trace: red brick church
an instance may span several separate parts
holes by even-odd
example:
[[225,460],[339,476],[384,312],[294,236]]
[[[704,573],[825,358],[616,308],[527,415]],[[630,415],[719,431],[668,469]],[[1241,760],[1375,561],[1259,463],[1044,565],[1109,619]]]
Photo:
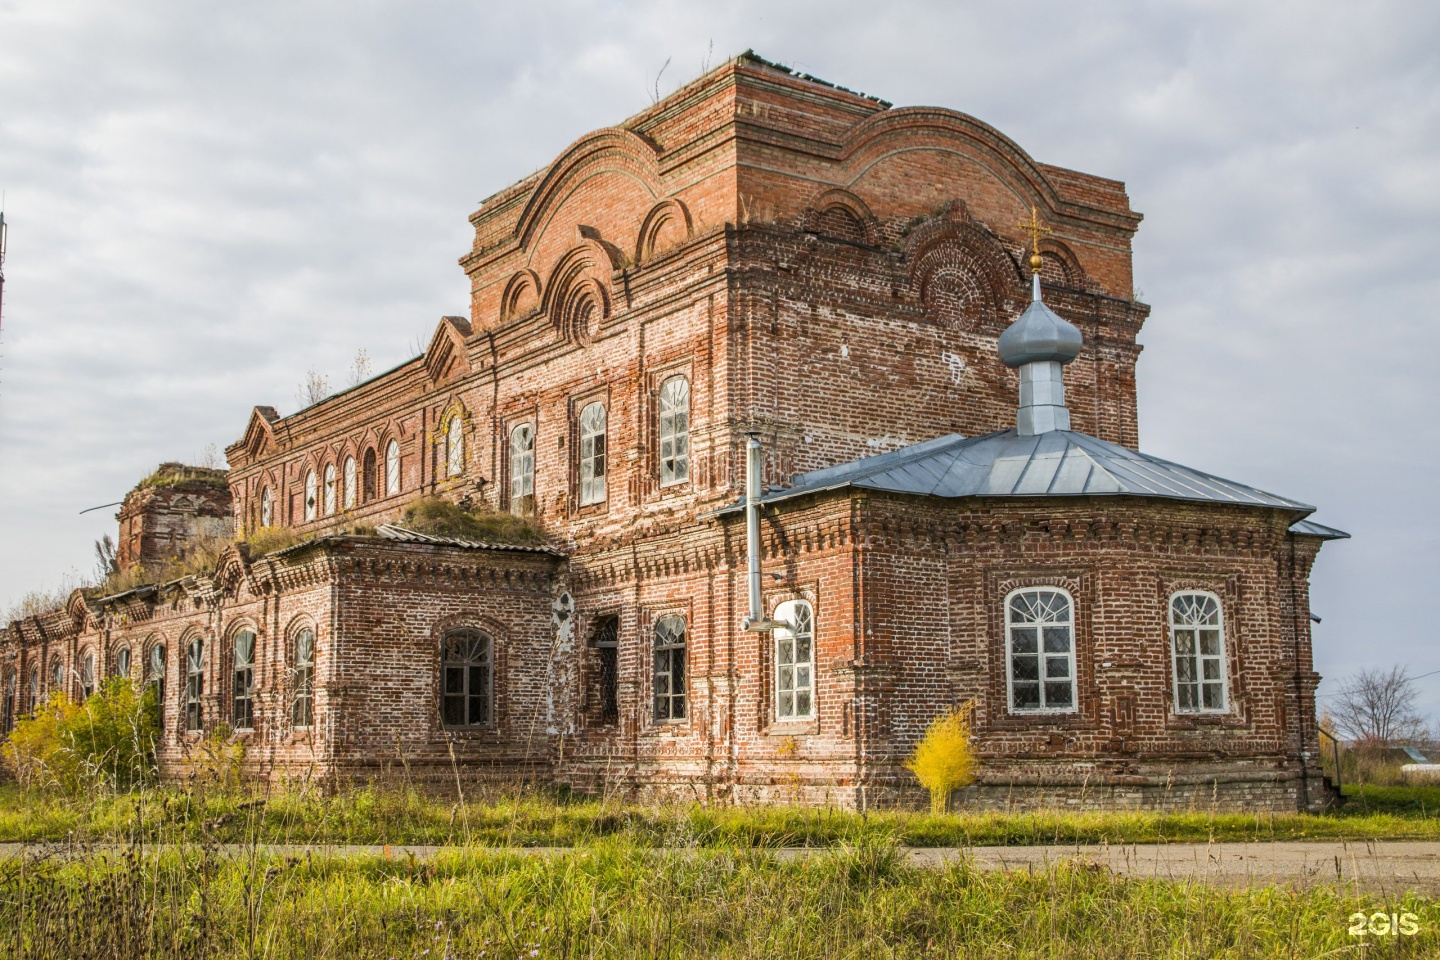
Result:
[[[789,801],[866,807],[920,799],[903,762],[932,717],[973,699],[980,778],[956,802],[988,806],[1323,808],[1334,796],[1319,767],[1307,576],[1323,541],[1346,535],[1308,520],[1313,507],[1137,452],[1136,337],[1150,310],[1132,296],[1131,242],[1140,222],[1120,182],[1040,163],[997,130],[949,108],[895,107],[743,54],[632,118],[580,138],[542,170],[492,196],[471,217],[475,242],[459,263],[472,282],[469,317],[443,317],[424,355],[287,417],[259,405],[228,454],[228,490],[165,500],[151,512],[200,517],[226,498],[240,540],[262,527],[291,527],[309,540],[265,555],[235,544],[212,573],[96,598],[77,592],[64,610],[10,625],[0,665],[6,724],[54,689],[81,696],[115,672],[158,684],[163,694],[162,768],[173,774],[199,739],[222,724],[242,741],[254,776],[475,778],[538,777],[576,786],[736,801]],[[398,522],[407,504],[432,496],[534,518],[547,537],[539,546],[419,534]],[[121,511],[139,553],[148,499]]]

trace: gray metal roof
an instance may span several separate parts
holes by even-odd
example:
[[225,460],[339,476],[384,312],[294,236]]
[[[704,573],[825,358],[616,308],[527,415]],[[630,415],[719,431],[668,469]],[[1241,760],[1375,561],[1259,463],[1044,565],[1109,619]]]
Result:
[[1024,437],[1011,430],[972,438],[950,435],[871,457],[799,475],[788,489],[773,491],[763,499],[768,503],[843,487],[950,498],[1003,496],[1007,497],[1134,496],[1285,509],[1308,515],[1314,507],[1072,431],[1053,431]]
[[469,549],[483,549],[547,554],[562,557],[567,555],[563,552],[552,547],[540,545],[523,545],[471,540],[463,538],[431,535],[422,533],[392,524],[382,524],[376,528],[376,535],[383,539],[400,542],[447,546]]
[[1303,535],[1315,536],[1325,540],[1349,539],[1352,535],[1343,531],[1305,519],[1296,522],[1289,528],[1291,532]]

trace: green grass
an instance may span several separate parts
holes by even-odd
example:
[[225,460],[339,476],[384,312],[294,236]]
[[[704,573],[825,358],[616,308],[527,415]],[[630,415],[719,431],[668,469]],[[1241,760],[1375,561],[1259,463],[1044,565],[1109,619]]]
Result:
[[1413,912],[1420,935],[1379,943],[1385,956],[1434,957],[1440,950],[1440,910],[1435,901],[1410,895],[1388,900],[1320,888],[1302,893],[1281,886],[1229,891],[1196,884],[1117,878],[1102,869],[1065,865],[1041,872],[981,872],[963,864],[940,870],[908,869],[890,844],[870,842],[787,863],[742,847],[662,853],[611,841],[554,857],[463,851],[430,859],[224,857],[203,846],[158,854],[0,861],[0,954],[18,960],[49,958],[346,958],[691,958],[1082,958],[1286,958],[1352,955],[1361,942],[1346,932],[1353,912]]
[[254,837],[266,842],[316,843],[574,846],[612,838],[649,847],[679,846],[750,847],[825,846],[888,837],[908,846],[935,846],[1359,839],[1440,839],[1440,800],[1434,788],[1362,788],[1340,812],[1322,815],[1284,814],[1112,812],[961,813],[936,815],[905,810],[863,814],[843,810],[783,807],[642,806],[539,790],[475,791],[466,802],[409,789],[355,788],[333,796],[292,787],[262,793],[164,788],[75,799],[0,785],[0,841],[66,840],[238,842]]

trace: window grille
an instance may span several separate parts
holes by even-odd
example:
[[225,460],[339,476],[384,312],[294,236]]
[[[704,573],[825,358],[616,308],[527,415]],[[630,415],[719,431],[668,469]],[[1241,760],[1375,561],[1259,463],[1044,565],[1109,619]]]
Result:
[[685,376],[673,376],[664,381],[660,388],[658,401],[659,431],[660,483],[664,486],[681,483],[689,479],[689,384]]
[[814,716],[814,628],[812,611],[809,602],[800,600],[784,602],[777,607],[774,620],[792,624],[794,629],[782,627],[774,630],[775,658],[775,715],[777,720],[796,720],[809,719]]
[[479,727],[490,723],[493,679],[493,645],[490,637],[477,630],[465,629],[449,632],[444,639],[442,670],[442,719],[446,727]]
[[314,631],[305,627],[296,634],[293,643],[293,656],[291,674],[291,723],[295,728],[309,728],[313,722],[313,691],[315,646]]
[[1224,636],[1221,607],[1215,595],[1197,591],[1187,591],[1173,595],[1170,602],[1170,628],[1172,640],[1176,710],[1183,713],[1225,712],[1228,707]]
[[656,720],[677,720],[686,718],[686,657],[687,635],[685,619],[677,616],[667,616],[657,622],[654,629],[654,716]]
[[232,706],[232,723],[236,730],[253,730],[254,720],[253,689],[254,683],[256,634],[249,630],[242,630],[235,635],[233,646]]
[[1072,603],[1067,593],[1053,588],[1017,590],[1006,599],[1006,623],[1008,646],[1008,671],[1011,710],[1015,712],[1071,712],[1076,706],[1075,663]]
[[534,428],[529,424],[520,424],[512,429],[509,442],[510,509],[515,515],[526,516],[534,514]]
[[601,503],[607,499],[606,463],[607,411],[602,402],[588,404],[581,412],[579,427],[579,462],[580,502],[582,506]]
[[385,458],[386,470],[386,495],[391,496],[400,493],[401,487],[400,453],[398,442],[392,439],[387,445]]
[[185,696],[185,729],[190,732],[196,732],[203,729],[203,674],[204,670],[203,649],[203,641],[197,638],[191,642],[187,650]]

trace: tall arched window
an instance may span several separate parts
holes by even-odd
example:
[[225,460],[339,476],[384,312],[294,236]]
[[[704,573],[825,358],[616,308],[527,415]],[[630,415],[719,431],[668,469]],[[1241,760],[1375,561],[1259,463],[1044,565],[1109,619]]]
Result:
[[96,686],[96,671],[95,656],[93,652],[87,650],[81,657],[80,679],[81,695],[82,700],[87,699],[94,694]]
[[115,659],[115,670],[116,676],[130,680],[132,663],[132,653],[130,647],[123,646],[116,652]]
[[333,464],[327,464],[324,471],[323,501],[325,515],[334,515],[337,505],[337,485],[335,468]]
[[349,510],[354,508],[357,502],[356,469],[356,463],[353,456],[346,456],[343,467],[343,499],[344,509]]
[[293,642],[293,656],[291,674],[291,722],[295,728],[309,728],[313,722],[313,695],[315,640],[313,630],[307,627],[297,632]]
[[511,430],[509,446],[510,500],[510,511],[516,515],[527,516],[534,513],[534,429],[529,423],[518,425]]
[[40,698],[40,679],[38,673],[32,668],[29,679],[23,713],[28,716],[33,715]]
[[386,446],[385,461],[385,487],[387,496],[392,496],[401,492],[401,474],[400,451],[398,442],[392,438]]
[[607,411],[603,403],[595,402],[584,407],[581,413],[579,425],[579,462],[580,502],[582,506],[601,503],[607,499],[606,460]]
[[490,724],[493,681],[493,643],[488,635],[473,629],[461,629],[447,633],[444,640],[442,671],[442,719],[446,727],[468,727]]
[[1200,591],[1183,591],[1171,596],[1169,622],[1172,640],[1176,711],[1184,713],[1226,712],[1227,708],[1227,674],[1222,611],[1217,596]]
[[689,383],[685,376],[672,376],[662,383],[658,396],[659,431],[660,482],[663,486],[685,482],[689,476]]
[[154,688],[160,723],[163,729],[166,698],[166,650],[163,644],[157,644],[150,649],[147,667],[147,683]]
[[253,696],[256,634],[249,630],[242,630],[235,635],[233,646],[232,685],[232,724],[236,730],[253,730]]
[[1075,661],[1073,607],[1068,593],[1055,588],[1032,588],[1011,592],[1006,602],[1007,659],[1010,707],[1013,712],[1070,712],[1076,709]]
[[260,524],[263,528],[272,526],[274,522],[272,501],[270,491],[268,487],[262,489],[260,499]]
[[363,485],[363,500],[368,502],[376,498],[378,489],[377,478],[377,460],[374,448],[367,448],[364,454],[362,475]]
[[777,720],[798,720],[811,719],[814,715],[814,630],[812,608],[804,599],[781,603],[776,609],[774,620],[794,626],[777,628],[774,632],[775,654],[775,715]]
[[188,645],[186,659],[185,707],[185,729],[190,732],[203,730],[204,661],[204,646],[201,638],[196,638]]
[[451,416],[447,429],[446,450],[447,477],[457,477],[463,474],[465,465],[465,459],[462,417],[457,413]]
[[53,696],[64,692],[65,684],[65,676],[64,665],[60,658],[57,657],[52,660],[51,667],[50,685],[49,694]]
[[654,716],[656,720],[677,720],[686,718],[686,655],[687,637],[685,620],[678,616],[666,616],[657,621],[654,630]]
[[311,470],[306,473],[304,488],[304,520],[311,521],[317,518],[318,512],[318,497],[317,480],[315,471]]
[[13,728],[15,723],[19,692],[18,677],[13,671],[7,671],[4,678],[3,697],[3,703],[0,703],[0,733],[9,733]]

